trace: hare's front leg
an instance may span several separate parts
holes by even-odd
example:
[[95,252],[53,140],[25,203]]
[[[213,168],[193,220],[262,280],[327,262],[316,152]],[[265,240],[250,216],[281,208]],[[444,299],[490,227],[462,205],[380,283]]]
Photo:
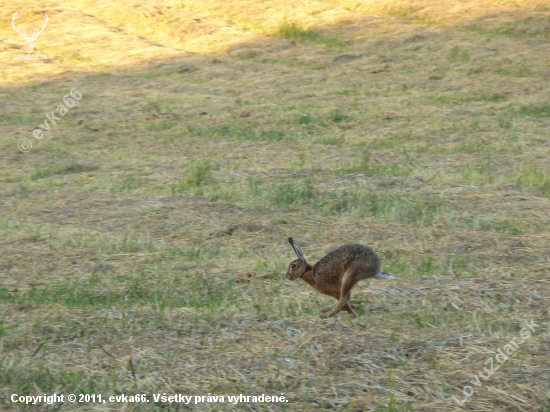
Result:
[[[352,305],[348,303],[348,304],[341,309],[344,310],[350,313],[350,314],[354,314],[356,318],[356,314],[353,309],[354,309]],[[321,312],[324,313],[328,312],[334,308],[335,308],[338,303],[337,304],[326,307],[321,309]]]
[[[342,281],[335,281],[331,283],[325,283],[322,287],[318,289],[321,293],[332,297],[339,301],[341,296],[342,286]],[[356,318],[357,318],[357,315],[353,309],[353,307],[348,301],[345,306],[340,310],[345,310]],[[327,313],[334,309],[338,304],[338,303],[321,309],[321,313]]]
[[351,314],[354,318],[356,318],[358,317],[357,313],[353,310],[353,306],[348,302],[346,306],[344,306],[342,310],[344,310]]
[[340,311],[344,309],[351,313],[356,317],[357,316],[354,312],[349,305],[349,299],[351,294],[351,290],[359,280],[358,277],[358,270],[353,266],[346,270],[342,279],[342,285],[339,300],[337,304],[331,309],[327,316],[331,317],[335,315]]
[[[335,298],[338,302],[341,294],[342,282],[336,278],[331,281],[333,282],[322,283],[318,290],[322,293],[326,295]],[[331,311],[332,309],[336,307],[337,303],[336,304],[321,309],[321,312],[324,313]],[[352,309],[350,306],[348,312],[353,313]],[[346,310],[348,309],[343,309]]]
[[[358,317],[357,313],[353,310],[353,306],[348,302],[341,310],[347,311],[349,313],[355,318],[357,318]],[[333,305],[322,309],[321,312],[324,313],[328,312],[335,308],[338,304],[338,303],[335,305]],[[324,317],[330,317],[330,315],[324,315]]]

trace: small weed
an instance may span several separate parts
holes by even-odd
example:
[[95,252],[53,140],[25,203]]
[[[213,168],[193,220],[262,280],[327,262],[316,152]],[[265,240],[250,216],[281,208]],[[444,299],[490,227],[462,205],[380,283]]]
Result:
[[412,170],[411,162],[412,158],[405,152],[409,164],[402,162],[398,162],[382,164],[377,161],[372,162],[371,152],[369,148],[364,148],[362,152],[362,156],[360,161],[356,163],[352,163],[347,165],[342,168],[335,171],[335,175],[343,175],[351,173],[363,173],[370,176],[381,175],[389,175],[393,176],[402,175],[409,175]]
[[295,23],[290,23],[286,21],[280,24],[276,31],[276,35],[283,38],[303,42],[320,43],[324,45],[326,49],[334,51],[340,51],[349,43],[335,36],[324,34],[318,31],[304,29]]
[[249,179],[248,182],[248,191],[250,196],[257,198],[264,196],[265,191],[260,180],[256,179]]
[[256,58],[259,54],[257,51],[253,50],[247,50],[236,54],[236,57],[241,60],[248,60]]
[[486,95],[482,95],[480,99],[480,100],[484,101],[495,102],[503,102],[507,100],[507,97],[504,95],[500,93],[491,93],[493,94]]
[[307,155],[306,151],[304,147],[301,147],[299,152],[298,155],[298,166],[302,169],[305,165],[307,161]]
[[315,41],[320,38],[320,33],[312,30],[306,30],[301,28],[295,23],[291,23],[284,21],[277,29],[276,34],[283,38],[290,39],[298,41]]
[[351,118],[353,117],[342,114],[339,109],[336,109],[329,114],[328,119],[330,121],[335,123],[339,123],[345,121],[349,121],[353,119]]
[[[487,143],[479,139],[473,140],[462,139],[454,148],[453,151],[456,153],[469,153],[467,154],[482,153],[487,149],[488,145]],[[463,171],[463,178],[465,173],[467,168],[469,173],[470,173],[469,169],[472,167],[469,163]]]
[[322,36],[320,41],[328,50],[335,51],[340,51],[344,50],[345,47],[349,45],[350,42],[346,41],[343,40],[335,36]]
[[112,193],[124,192],[128,192],[137,189],[146,185],[148,183],[144,179],[137,175],[132,174],[127,176],[122,177],[115,180],[110,189]]
[[298,124],[302,125],[303,124],[311,124],[313,120],[311,116],[309,115],[301,115],[298,119]]
[[330,137],[326,137],[320,138],[315,140],[315,143],[326,145],[343,146],[346,142],[346,140],[344,136],[328,136]]
[[293,206],[294,205],[302,205],[310,203],[315,198],[318,193],[314,187],[312,178],[308,178],[303,184],[282,184],[275,187],[272,192],[271,197],[272,202],[277,205]]
[[161,132],[167,130],[168,130],[179,124],[179,121],[176,119],[165,119],[157,121],[149,122],[148,122],[144,124],[144,128],[146,131],[155,132]]
[[190,163],[186,170],[184,179],[175,184],[172,185],[171,189],[172,193],[180,193],[192,190],[196,190],[197,195],[202,193],[201,187],[212,182],[212,168],[210,160],[206,159],[207,160],[201,160]]
[[161,99],[161,98],[157,96],[153,98],[147,97],[145,98],[146,104],[144,109],[147,111],[152,111],[156,112],[160,114],[166,114],[172,112],[172,107],[169,101]]
[[491,169],[491,163],[489,157],[485,163],[473,164],[475,163],[467,163],[463,168],[461,172],[460,178],[461,182],[469,185],[482,186],[493,183],[494,178]]
[[514,171],[509,178],[517,187],[522,187],[533,188],[538,193],[545,196],[550,196],[550,173],[547,172],[535,165],[528,164],[524,164]]
[[280,130],[273,129],[265,132],[263,134],[266,140],[271,141],[282,141],[285,137],[286,133],[285,132]]
[[498,123],[499,127],[505,129],[509,129],[512,127],[512,123],[509,118],[508,116],[500,116],[498,119]]
[[437,267],[432,256],[431,256],[426,259],[426,258],[422,257],[420,261],[416,263],[415,268],[416,272],[423,274],[427,274],[431,273],[435,271]]
[[451,50],[447,55],[447,60],[452,63],[461,62],[468,62],[470,59],[470,55],[468,51],[468,50],[463,47],[456,45]]

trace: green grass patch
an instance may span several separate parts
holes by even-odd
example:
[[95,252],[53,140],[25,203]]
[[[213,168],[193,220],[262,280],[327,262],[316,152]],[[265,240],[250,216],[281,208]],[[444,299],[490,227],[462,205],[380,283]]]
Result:
[[484,186],[490,184],[494,182],[494,174],[491,169],[491,161],[488,157],[484,162],[476,163],[468,162],[462,169],[460,173],[459,181],[465,184],[477,186]]
[[550,20],[546,17],[529,17],[522,19],[516,19],[513,21],[498,25],[479,25],[469,26],[468,28],[479,34],[494,36],[503,36],[518,39],[526,39],[538,37],[550,38]]
[[327,206],[331,213],[338,214],[348,214],[357,215],[361,217],[370,217],[408,224],[432,225],[437,221],[439,216],[445,213],[445,209],[443,204],[440,199],[433,195],[420,196],[416,195],[409,195],[409,196],[385,193],[384,194],[370,193],[357,189],[345,190],[339,193],[332,193],[327,196],[330,201]]
[[417,272],[423,274],[427,274],[434,273],[438,268],[436,264],[434,262],[434,258],[431,256],[427,257],[421,257],[416,263],[415,268]]
[[298,117],[297,123],[300,125],[307,124],[305,125],[310,124],[313,122],[313,118],[310,115],[306,114],[307,115],[302,115]]
[[245,207],[257,207],[269,209],[273,208],[325,215],[350,215],[358,217],[372,217],[376,219],[389,220],[410,224],[433,225],[446,210],[440,198],[434,195],[414,195],[410,194],[401,196],[396,193],[387,193],[381,194],[356,185],[352,188],[328,190],[325,184],[321,185],[316,183],[312,178],[286,183],[269,184],[253,178],[230,182],[229,184],[208,186],[203,194],[214,200],[221,201]]
[[256,124],[252,122],[248,122],[243,124],[229,123],[215,125],[209,124],[202,124],[198,122],[188,122],[186,126],[188,134],[195,137],[231,139],[253,141],[272,141],[270,142],[286,141],[290,142],[299,140],[299,136],[293,131],[275,127]]
[[[145,97],[145,104],[143,110],[146,111],[151,111],[156,112],[160,114],[167,114],[172,112],[172,104],[169,100],[160,98],[158,95],[154,97]],[[164,75],[167,73],[161,72],[160,75]]]
[[213,180],[211,163],[209,159],[203,159],[190,163],[185,172],[185,177],[177,183],[173,184],[171,188],[172,193],[180,193],[192,191],[197,194],[202,194],[202,187],[212,182]]
[[529,164],[524,164],[515,170],[508,178],[508,180],[513,182],[517,187],[524,188],[534,189],[536,193],[545,196],[550,196],[550,173],[535,165]]
[[362,156],[360,161],[348,164],[334,172],[338,176],[340,176],[352,173],[363,173],[369,176],[406,176],[410,175],[414,167],[414,161],[404,149],[404,153],[406,158],[402,161],[385,163],[382,163],[377,160],[372,158],[371,152],[368,148],[364,148],[362,152]]
[[0,114],[0,123],[13,124],[25,124],[29,119],[30,118],[26,115],[21,113],[16,113],[12,114]]
[[328,35],[319,31],[308,29],[303,29],[296,22],[291,23],[286,20],[277,27],[275,34],[280,37],[301,42],[319,43],[324,45],[327,49],[335,51],[340,51],[349,43],[333,35]]
[[473,217],[469,218],[462,218],[457,222],[458,226],[479,231],[496,232],[507,233],[513,235],[519,235],[529,233],[535,233],[540,232],[540,229],[531,224],[515,219],[481,217]]
[[446,92],[426,96],[428,99],[434,102],[439,103],[456,104],[460,104],[472,102],[503,102],[507,100],[507,97],[503,94],[497,92],[493,93],[480,94],[457,92]]
[[302,183],[297,184],[293,183],[289,184],[283,184],[275,186],[271,193],[271,200],[274,205],[294,206],[301,206],[310,204],[314,199],[318,197],[318,192],[313,185],[313,179],[309,178]]
[[45,169],[37,170],[31,172],[30,179],[33,180],[37,180],[57,175],[63,175],[83,173],[99,170],[99,167],[94,165],[72,164],[71,165],[62,167],[56,166],[52,166]]
[[113,193],[120,193],[131,192],[135,190],[143,187],[147,185],[147,181],[139,175],[133,174],[129,174],[131,175],[122,176],[114,178],[111,184],[110,191]]
[[278,26],[276,33],[277,35],[283,38],[295,40],[300,41],[315,41],[319,39],[320,33],[316,31],[303,29],[295,23],[290,23],[285,21]]
[[163,119],[161,120],[149,122],[144,123],[143,126],[146,131],[155,132],[160,132],[171,129],[179,124],[179,120],[175,119]]
[[498,93],[484,94],[480,96],[480,101],[499,102],[503,102],[507,100],[507,97],[503,94],[496,92]]
[[258,51],[249,49],[238,53],[237,52],[235,56],[239,59],[242,60],[248,60],[253,59],[259,56],[260,54]]
[[135,305],[173,307],[215,308],[233,300],[231,292],[233,283],[230,281],[216,282],[212,279],[198,274],[189,275],[182,281],[171,282],[167,281],[153,284],[142,277],[137,277],[123,284],[105,288],[98,280],[93,278],[88,281],[71,282],[43,287],[33,287],[25,291],[9,291],[4,288],[0,288],[0,303],[8,303],[42,305],[50,305],[57,304],[71,308],[95,308],[118,307],[129,308]]
[[521,61],[503,65],[494,71],[499,75],[513,77],[533,77],[534,73],[532,70],[532,66],[528,60],[525,59]]
[[55,370],[44,365],[36,361],[31,364],[21,364],[22,361],[10,362],[3,358],[0,362],[0,386],[12,388],[20,395],[26,395],[37,396],[37,393],[43,394],[60,393],[72,393],[76,395],[90,393],[100,393],[106,389],[106,385],[97,374],[92,374],[87,370],[83,368],[78,370]]
[[342,113],[340,109],[335,109],[329,114],[328,119],[330,122],[337,123],[348,121],[354,119],[350,116]]
[[345,145],[346,141],[345,137],[343,136],[328,136],[324,137],[318,138],[313,142],[315,143],[324,145],[343,146]]
[[546,117],[550,117],[550,105],[530,105],[526,106],[522,106],[518,111],[518,114],[524,116],[530,116],[540,118]]
[[449,62],[453,63],[460,62],[465,62],[463,63],[470,61],[470,55],[467,49],[461,46],[457,45],[450,50],[446,57]]

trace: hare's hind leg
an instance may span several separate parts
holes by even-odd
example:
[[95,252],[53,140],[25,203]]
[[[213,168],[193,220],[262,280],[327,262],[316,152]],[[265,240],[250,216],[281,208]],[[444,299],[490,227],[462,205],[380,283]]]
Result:
[[331,309],[327,316],[331,317],[335,315],[339,312],[344,309],[352,314],[356,317],[357,316],[353,310],[350,306],[348,302],[351,294],[351,290],[359,280],[357,274],[357,269],[352,266],[344,273],[342,280],[342,284],[340,296],[338,303]]

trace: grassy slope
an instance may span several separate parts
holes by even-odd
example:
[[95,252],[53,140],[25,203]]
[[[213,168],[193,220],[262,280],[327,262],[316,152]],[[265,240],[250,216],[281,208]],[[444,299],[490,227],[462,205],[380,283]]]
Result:
[[[464,404],[473,410],[541,410],[550,403],[548,343],[550,180],[550,14],[545,2],[485,1],[280,2],[204,1],[128,3],[74,1],[47,4],[28,2],[0,6],[3,13],[0,82],[0,205],[0,394],[54,392],[225,394],[285,394],[291,402],[267,410],[313,410],[328,408],[355,410],[457,410],[456,398],[493,353],[518,335],[523,321],[533,319],[542,326],[489,381]],[[290,283],[283,278],[293,252],[284,239],[294,235],[312,262],[332,246],[352,241],[372,245],[398,280],[364,282],[351,295],[361,317],[350,322],[345,314],[321,321],[318,310],[331,302],[301,282]],[[47,11],[51,21],[36,42],[35,53],[47,53],[48,62],[12,61],[24,43],[8,23],[14,10],[20,10],[20,21]],[[84,98],[38,142],[31,133],[75,86]],[[87,405],[78,410],[120,410],[120,405]],[[22,155],[17,142],[27,136],[34,148]],[[155,410],[163,405],[128,405],[129,410]]]

